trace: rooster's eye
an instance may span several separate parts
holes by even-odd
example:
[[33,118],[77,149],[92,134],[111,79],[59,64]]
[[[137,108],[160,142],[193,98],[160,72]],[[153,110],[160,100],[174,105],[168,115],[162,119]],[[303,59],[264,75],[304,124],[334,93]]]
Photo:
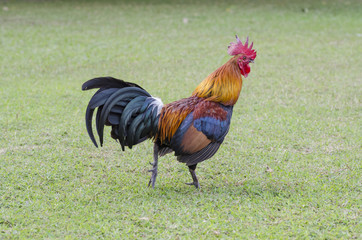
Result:
[[246,60],[246,57],[244,55],[243,60]]

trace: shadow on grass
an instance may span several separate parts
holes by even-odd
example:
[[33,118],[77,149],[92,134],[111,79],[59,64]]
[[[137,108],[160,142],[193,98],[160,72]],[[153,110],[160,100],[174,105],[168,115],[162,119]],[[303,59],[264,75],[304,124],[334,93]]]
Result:
[[233,198],[254,199],[267,199],[275,197],[278,198],[290,198],[296,196],[298,196],[303,189],[303,183],[288,183],[269,181],[250,180],[242,183],[230,183],[221,185],[211,183],[204,183],[199,190],[192,186],[182,185],[178,184],[174,185],[166,184],[160,184],[154,189],[150,188],[146,188],[141,192],[148,197],[156,199],[165,198],[165,199],[172,198],[176,196],[183,198],[187,195],[190,199],[194,198],[196,199],[200,197],[205,198],[214,198],[225,197],[233,199]]

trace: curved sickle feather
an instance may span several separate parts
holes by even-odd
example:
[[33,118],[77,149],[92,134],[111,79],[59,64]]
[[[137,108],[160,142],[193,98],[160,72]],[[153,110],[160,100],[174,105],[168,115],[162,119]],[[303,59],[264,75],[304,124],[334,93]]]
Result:
[[148,93],[144,90],[139,88],[133,87],[127,87],[129,88],[124,88],[120,89],[111,95],[107,100],[104,105],[99,119],[99,123],[97,124],[97,128],[99,136],[100,144],[102,147],[103,143],[103,139],[104,125],[110,111],[113,106],[119,101],[124,98],[130,97],[133,96],[137,96],[142,95],[150,97],[150,94]]

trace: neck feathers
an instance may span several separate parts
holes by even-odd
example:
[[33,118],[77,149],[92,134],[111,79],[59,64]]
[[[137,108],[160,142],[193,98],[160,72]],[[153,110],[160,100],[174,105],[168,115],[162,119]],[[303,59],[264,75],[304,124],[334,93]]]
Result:
[[242,86],[242,79],[240,70],[237,61],[237,56],[235,56],[222,66],[220,67],[203,80],[197,87],[194,91],[192,95],[202,98],[206,98],[206,100],[221,103],[225,105],[233,105],[237,102]]

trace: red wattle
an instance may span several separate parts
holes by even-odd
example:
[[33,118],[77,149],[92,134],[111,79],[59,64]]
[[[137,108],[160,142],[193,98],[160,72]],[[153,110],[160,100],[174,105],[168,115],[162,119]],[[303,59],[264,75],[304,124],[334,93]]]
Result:
[[241,69],[241,74],[246,78],[250,72],[250,66],[247,64],[243,64],[240,69]]

